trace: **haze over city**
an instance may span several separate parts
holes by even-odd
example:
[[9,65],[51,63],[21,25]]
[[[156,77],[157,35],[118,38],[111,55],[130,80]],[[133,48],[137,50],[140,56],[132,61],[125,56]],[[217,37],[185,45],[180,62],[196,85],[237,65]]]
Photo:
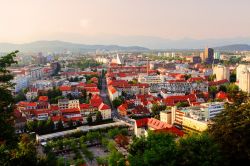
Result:
[[137,45],[152,48],[161,48],[174,47],[178,48],[188,44],[184,41],[188,41],[190,47],[200,47],[206,44],[217,45],[240,43],[241,44],[250,44],[250,13],[249,11],[250,1],[246,0],[211,0],[207,1],[193,0],[128,0],[76,0],[72,1],[64,0],[21,0],[0,0],[0,28],[0,42],[21,43],[25,43],[40,40],[58,40],[88,44],[107,44],[130,45]]

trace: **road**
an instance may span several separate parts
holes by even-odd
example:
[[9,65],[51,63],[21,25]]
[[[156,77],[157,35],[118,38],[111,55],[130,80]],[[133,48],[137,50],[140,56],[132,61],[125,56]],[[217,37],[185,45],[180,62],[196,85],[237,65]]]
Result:
[[106,77],[102,78],[102,87],[100,95],[102,98],[104,102],[104,103],[108,104],[111,108],[112,113],[110,114],[112,114],[112,118],[118,118],[119,120],[120,116],[116,108],[113,107],[112,103],[111,103],[109,98],[107,89],[106,78],[104,78]]
[[113,107],[112,103],[111,103],[109,98],[107,89],[106,78],[104,78],[106,77],[102,78],[102,88],[100,94],[100,95],[102,98],[104,102],[104,103],[108,104],[111,108],[112,113],[110,114],[112,114],[112,118],[114,119],[118,119],[128,123],[132,125],[134,125],[135,120],[134,122],[134,120],[127,117],[124,117],[120,116],[116,108],[114,107]]

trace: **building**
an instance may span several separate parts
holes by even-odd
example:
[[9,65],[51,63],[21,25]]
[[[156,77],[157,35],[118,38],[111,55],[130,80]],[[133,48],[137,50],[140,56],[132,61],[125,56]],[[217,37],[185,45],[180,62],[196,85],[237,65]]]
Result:
[[27,88],[29,84],[30,78],[30,76],[24,75],[17,75],[17,77],[16,75],[12,81],[15,85],[14,86],[13,92],[16,93],[20,92],[21,90]]
[[224,102],[212,102],[210,103],[203,103],[198,106],[187,107],[178,109],[176,107],[172,107],[170,111],[166,112],[167,113],[163,112],[159,115],[161,115],[160,119],[169,124],[174,124],[178,126],[181,126],[184,130],[188,131],[192,131],[199,132],[206,130],[208,125],[213,118],[223,110],[224,110]]
[[214,55],[214,59],[216,59],[220,60],[221,58],[220,52],[215,52]]
[[134,128],[134,132],[137,137],[146,136],[148,135],[148,130],[150,130],[156,132],[164,130],[167,132],[174,134],[178,136],[182,136],[185,134],[174,126],[166,123],[167,122],[163,122],[157,119],[153,118],[144,118],[142,119],[136,120],[135,123]]
[[111,119],[111,109],[107,104],[101,103],[101,104],[98,108],[99,111],[101,112],[103,120]]
[[110,100],[112,101],[119,96],[118,91],[116,90],[117,89],[112,86],[108,86],[108,91]]
[[250,71],[248,67],[249,66],[244,65],[244,66],[241,65],[237,67],[237,73],[235,73],[239,75],[238,76],[236,75],[239,82],[239,89],[245,92],[250,93]]
[[67,109],[69,104],[69,99],[58,99],[58,105],[59,109]]
[[42,78],[43,74],[43,68],[41,67],[35,67],[30,69],[30,73],[32,80],[37,80]]
[[120,56],[122,55],[117,54],[116,60],[117,64],[121,64],[120,65],[124,64],[124,59]]
[[164,81],[164,77],[157,75],[151,75],[153,76],[149,75],[151,76],[147,75],[140,75],[138,78],[138,82],[141,83],[152,84],[163,83]]
[[74,99],[76,100],[69,100],[68,103],[68,108],[80,108],[80,104],[78,99]]
[[202,113],[203,113],[203,117],[206,119],[204,120],[208,119],[208,120],[213,118],[223,110],[224,110],[224,102],[213,102],[209,103],[204,103],[200,104]]
[[226,79],[229,81],[230,76],[230,72],[229,67],[227,67],[222,65],[218,65],[214,67],[213,68],[213,74],[217,75],[216,76],[216,81],[218,81]]
[[244,72],[242,71],[245,71],[250,68],[250,66],[245,64],[239,64],[236,69],[236,81],[240,81],[239,80],[242,76],[240,75]]
[[208,48],[206,47],[204,51],[204,55],[206,63],[211,64],[213,63],[214,57],[214,50],[212,48]]

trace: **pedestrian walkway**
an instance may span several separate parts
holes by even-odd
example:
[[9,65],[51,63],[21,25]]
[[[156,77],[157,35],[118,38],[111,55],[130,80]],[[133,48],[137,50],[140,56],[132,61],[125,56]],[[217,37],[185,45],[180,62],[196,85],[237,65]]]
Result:
[[93,126],[82,126],[78,127],[75,129],[59,132],[51,133],[53,134],[40,135],[36,135],[36,141],[40,143],[41,142],[42,142],[55,138],[62,137],[64,136],[73,134],[79,132],[79,131],[86,132],[90,131],[95,130],[106,128],[115,127],[124,126],[128,126],[128,124],[122,121],[118,121],[116,122],[105,124],[104,124]]

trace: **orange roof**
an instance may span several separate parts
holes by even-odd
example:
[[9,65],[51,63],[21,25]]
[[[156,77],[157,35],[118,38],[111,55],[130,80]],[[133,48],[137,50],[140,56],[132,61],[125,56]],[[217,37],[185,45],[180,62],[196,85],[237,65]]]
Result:
[[148,120],[150,118],[142,118],[144,119],[140,119],[136,120],[136,126],[138,127],[142,127],[147,126]]
[[92,92],[98,92],[99,94],[100,90],[96,87],[92,88],[88,88],[85,90],[91,93]]
[[188,81],[189,82],[203,81],[205,81],[204,78],[200,77],[191,77],[193,78],[189,78]]
[[68,114],[73,113],[80,113],[80,112],[79,108],[68,108],[70,109],[64,109],[60,110],[61,112],[62,113],[66,113],[64,114],[70,113]]
[[84,104],[80,104],[80,109],[88,109],[92,106],[90,104],[82,103]]
[[40,96],[38,100],[41,101],[47,102],[48,100],[48,96]]
[[103,103],[99,106],[99,110],[106,110],[111,108],[107,105],[108,104]]
[[71,91],[71,86],[61,86],[59,87],[60,91]]
[[61,116],[52,116],[50,117],[53,122],[56,121],[62,120],[63,122],[63,117]]
[[230,83],[229,82],[227,79],[223,79],[223,80],[216,81],[212,81],[208,83],[210,87],[211,86],[216,86],[221,85],[226,83]]
[[128,104],[121,104],[117,109],[120,111],[126,111],[128,106],[126,105]]
[[227,93],[226,93],[222,91],[221,91],[216,94],[216,98],[220,99],[224,99],[222,100],[227,99],[228,96]]
[[26,102],[22,101],[18,103],[19,106],[30,107],[36,107],[37,105],[37,103],[35,102]]
[[117,92],[117,90],[112,86],[108,86],[109,91],[113,94]]
[[51,105],[50,108],[52,111],[56,111],[60,109],[59,108],[58,105]]

